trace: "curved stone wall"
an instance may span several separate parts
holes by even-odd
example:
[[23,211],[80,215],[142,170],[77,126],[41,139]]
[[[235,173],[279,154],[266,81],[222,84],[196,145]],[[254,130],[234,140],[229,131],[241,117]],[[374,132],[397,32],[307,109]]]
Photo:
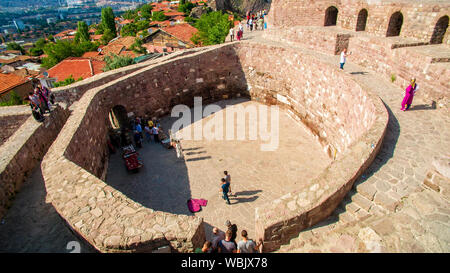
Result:
[[[13,199],[27,177],[43,157],[63,126],[69,114],[66,110],[59,106],[53,109],[52,113],[47,117],[43,123],[37,122],[31,115],[29,106],[13,106],[4,108],[0,114],[0,119],[11,120],[19,120],[21,124],[0,147],[0,218],[2,218],[12,203]],[[9,111],[12,113],[5,114]]]
[[105,252],[129,251],[151,251],[163,245],[170,245],[173,251],[190,252],[204,242],[205,236],[201,218],[159,212],[139,205],[108,185],[99,178],[105,169],[107,154],[106,138],[108,126],[107,112],[118,103],[138,115],[160,116],[168,114],[174,105],[181,104],[193,106],[193,96],[202,96],[204,103],[220,100],[224,97],[248,96],[268,104],[276,104],[289,109],[291,115],[307,125],[335,161],[312,185],[312,195],[303,196],[306,189],[298,189],[302,194],[292,193],[273,203],[281,209],[280,204],[290,212],[259,208],[256,221],[257,230],[267,243],[267,250],[273,250],[296,232],[327,217],[340,202],[362,170],[368,166],[378,150],[387,122],[387,113],[379,99],[368,94],[346,74],[318,61],[313,56],[301,55],[296,50],[265,46],[246,42],[240,42],[211,47],[206,50],[152,65],[101,86],[87,91],[73,107],[73,112],[42,162],[42,171],[49,199],[70,227],[96,248]]
[[[381,146],[388,121],[388,114],[381,100],[362,88],[348,75],[336,67],[322,63],[313,56],[291,48],[283,48],[250,43],[250,45],[242,43],[237,46],[237,51],[249,85],[251,96],[269,104],[276,104],[286,108],[294,117],[308,126],[313,134],[324,146],[331,157],[336,160],[318,177],[308,183],[299,183],[299,185],[307,185],[272,202],[263,207],[258,208],[256,214],[256,222],[257,238],[263,238],[265,251],[272,251],[296,236],[302,230],[315,224],[329,216],[339,204],[351,188],[354,182],[372,162]],[[269,56],[276,62],[269,61]]]
[[[192,252],[195,247],[201,247],[205,239],[203,220],[199,218],[154,211],[134,202],[99,179],[104,170],[107,156],[106,138],[108,126],[108,111],[118,103],[138,115],[148,114],[152,116],[166,115],[173,106],[180,103],[193,106],[193,96],[202,96],[205,101],[221,100],[224,94],[232,96],[245,90],[245,80],[232,47],[214,47],[205,51],[147,67],[107,84],[87,91],[74,106],[72,114],[56,140],[45,157],[41,167],[45,181],[49,199],[57,210],[73,229],[98,250],[107,252],[124,251],[151,251],[165,245],[170,245],[173,251]],[[222,65],[217,66],[218,59]]]

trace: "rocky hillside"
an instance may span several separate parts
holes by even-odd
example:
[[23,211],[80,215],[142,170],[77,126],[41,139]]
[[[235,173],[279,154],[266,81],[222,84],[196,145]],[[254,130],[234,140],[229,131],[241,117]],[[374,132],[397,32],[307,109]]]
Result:
[[271,2],[271,0],[209,0],[208,5],[214,10],[219,10],[236,12],[244,16],[247,11],[251,11],[256,12],[264,9],[269,10]]

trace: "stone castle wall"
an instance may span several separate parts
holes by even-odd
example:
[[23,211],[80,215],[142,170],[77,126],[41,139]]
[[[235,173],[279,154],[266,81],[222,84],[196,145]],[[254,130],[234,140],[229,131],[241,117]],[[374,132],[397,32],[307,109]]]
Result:
[[[23,182],[43,157],[63,126],[67,118],[69,113],[61,107],[56,107],[43,123],[36,122],[33,117],[28,114],[26,119],[16,131],[0,147],[0,154],[2,155],[0,163],[0,218],[2,218],[12,203],[16,193],[20,190]],[[22,120],[25,115],[20,115],[18,119]]]
[[[372,126],[376,114],[374,104],[367,96],[366,92],[347,75],[324,64],[320,61],[308,55],[300,54],[295,50],[276,47],[264,46],[256,44],[245,44],[236,46],[241,65],[244,69],[252,98],[258,98],[266,103],[281,102],[307,126],[323,145],[331,150],[333,155],[336,149],[338,154],[345,151],[348,146],[353,143]],[[269,60],[278,60],[273,63]]]
[[[249,85],[251,97],[268,104],[276,104],[286,108],[296,120],[305,123],[328,150],[329,155],[333,158],[335,149],[339,152],[337,158],[319,177],[308,183],[298,183],[308,185],[271,202],[265,206],[257,208],[255,223],[258,238],[264,238],[264,251],[273,251],[293,238],[302,230],[315,224],[329,216],[340,203],[352,186],[354,182],[371,163],[380,149],[388,121],[388,115],[384,106],[379,98],[367,92],[346,74],[337,68],[323,63],[314,57],[305,54],[299,55],[298,50],[242,43],[237,46],[237,51]],[[276,59],[273,63],[267,58]]]
[[[409,37],[414,38],[420,41],[429,42],[432,36],[436,24],[440,17],[447,15],[450,16],[450,4],[439,1],[388,1],[340,0],[317,0],[313,1],[305,0],[273,0],[268,18],[270,28],[274,27],[278,28],[300,26],[324,26],[325,18],[325,12],[328,7],[333,6],[338,9],[337,26],[345,29],[354,30],[356,29],[358,14],[362,9],[366,9],[368,13],[366,28],[366,32],[382,37],[386,36],[390,18],[393,13],[400,11],[403,16],[403,23],[400,34],[401,37]],[[449,31],[447,31],[443,41],[444,44],[450,44]]]
[[[257,230],[267,243],[267,250],[274,249],[300,229],[315,223],[327,216],[342,200],[362,164],[366,167],[370,156],[376,153],[388,115],[380,109],[380,102],[369,96],[355,83],[348,80],[348,76],[317,61],[311,56],[304,58],[303,62],[294,62],[297,52],[245,42],[215,46],[203,51],[152,65],[99,87],[86,91],[79,101],[72,106],[73,112],[42,162],[42,171],[48,194],[48,199],[73,230],[101,252],[148,252],[168,244],[174,252],[191,252],[205,241],[202,218],[165,213],[143,207],[108,185],[100,179],[105,168],[107,157],[106,139],[108,126],[107,112],[116,105],[121,105],[137,115],[162,116],[170,113],[171,108],[178,104],[193,106],[193,96],[202,96],[204,103],[221,100],[225,94],[229,97],[248,96],[268,104],[277,104],[287,108],[295,119],[306,124],[333,156],[334,151],[339,152],[335,162],[331,170],[325,173],[317,184],[324,187],[316,190],[309,206],[301,206],[277,218],[260,212],[256,220]],[[325,202],[327,206],[320,209],[320,214],[309,212]],[[369,130],[372,134],[361,142],[359,137]],[[281,61],[270,63],[271,53]],[[297,217],[303,217],[307,222],[296,222]]]
[[154,116],[167,114],[172,106],[181,103],[192,105],[194,96],[201,96],[207,101],[221,100],[224,94],[233,96],[246,90],[244,77],[232,47],[214,47],[202,53],[195,53],[185,57],[150,66],[102,86],[87,91],[73,107],[73,111],[65,126],[45,157],[41,167],[48,194],[48,198],[74,231],[99,250],[105,252],[147,252],[169,244],[174,252],[192,252],[195,247],[201,247],[205,239],[203,220],[199,218],[156,211],[141,206],[108,185],[99,178],[104,171],[107,155],[106,141],[108,124],[108,111],[118,103],[137,115],[148,114]]
[[74,102],[80,99],[81,97],[86,91],[100,86],[106,84],[119,78],[130,74],[138,70],[153,64],[155,64],[169,60],[178,57],[187,55],[204,50],[204,48],[196,48],[192,49],[175,52],[166,56],[158,58],[154,60],[149,60],[141,63],[120,68],[105,72],[94,76],[79,82],[74,83],[68,86],[55,88],[52,88],[52,92],[54,93],[56,102],[63,102],[70,106]]

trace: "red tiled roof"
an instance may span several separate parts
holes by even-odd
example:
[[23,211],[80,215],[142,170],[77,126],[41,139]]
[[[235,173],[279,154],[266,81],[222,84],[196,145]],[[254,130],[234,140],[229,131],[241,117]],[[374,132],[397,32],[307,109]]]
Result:
[[91,40],[98,41],[96,40],[100,40],[103,35],[101,34],[97,35],[92,35],[90,36]]
[[182,16],[176,16],[172,18],[175,20],[180,20],[184,21],[184,18],[186,17]]
[[173,11],[169,11],[171,12],[167,12],[163,13],[167,16],[171,16],[169,17],[176,16],[183,16],[184,14],[183,12]]
[[190,25],[188,24],[177,24],[177,25],[166,27],[162,29],[164,31],[172,35],[177,38],[186,43],[193,44],[191,40],[190,40],[193,35],[198,32],[198,30]]
[[133,23],[134,20],[131,20],[128,19],[124,20],[120,22],[119,23],[119,24],[124,25],[128,24]]
[[163,46],[157,46],[149,44],[144,44],[143,47],[144,47],[149,51],[147,52],[154,53],[172,52],[173,52],[172,48]]
[[4,59],[0,58],[0,64],[11,64],[20,61],[25,61],[31,59],[32,59],[32,57],[24,55],[20,55],[10,59]]
[[101,52],[103,55],[107,55],[112,54],[119,55],[121,51],[126,49],[127,48],[123,45],[119,44],[111,44],[103,47]]
[[113,41],[108,44],[109,45],[122,45],[126,47],[126,49],[129,49],[134,42],[135,42],[136,38],[137,37],[128,36],[124,36],[126,37],[120,37]]
[[132,51],[123,51],[118,55],[123,56],[128,56],[132,58],[134,58],[140,56]]
[[[47,71],[50,78],[56,78],[58,82],[70,77],[70,74],[76,80],[81,77],[84,79],[88,78],[92,76],[103,72],[102,69],[106,64],[105,62],[96,60],[91,60],[87,58],[75,57],[69,57],[59,63]],[[92,64],[92,72],[91,69],[91,65]]]
[[70,34],[68,33],[75,32],[75,30],[69,29],[70,30],[65,30],[57,34],[53,35],[55,37],[62,37],[67,36]]
[[28,79],[17,75],[12,73],[8,74],[6,74],[0,73],[0,94],[6,93],[7,92],[13,88],[23,84],[29,81]]
[[152,25],[156,24],[163,27],[166,26],[170,26],[171,22],[172,21],[167,20],[165,21],[153,21],[149,24]]
[[95,51],[90,51],[92,52],[85,52],[82,56],[82,58],[88,58],[95,57],[99,55],[99,52]]

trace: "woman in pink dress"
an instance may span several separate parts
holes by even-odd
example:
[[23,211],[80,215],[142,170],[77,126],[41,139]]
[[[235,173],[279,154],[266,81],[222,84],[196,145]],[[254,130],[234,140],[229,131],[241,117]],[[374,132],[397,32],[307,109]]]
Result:
[[[408,110],[412,103],[414,95],[418,90],[419,88],[416,82],[416,80],[417,79],[413,78],[411,79],[411,83],[406,89],[405,97],[404,98],[401,105],[402,106],[401,110],[404,111]],[[406,105],[406,109],[405,107]]]

